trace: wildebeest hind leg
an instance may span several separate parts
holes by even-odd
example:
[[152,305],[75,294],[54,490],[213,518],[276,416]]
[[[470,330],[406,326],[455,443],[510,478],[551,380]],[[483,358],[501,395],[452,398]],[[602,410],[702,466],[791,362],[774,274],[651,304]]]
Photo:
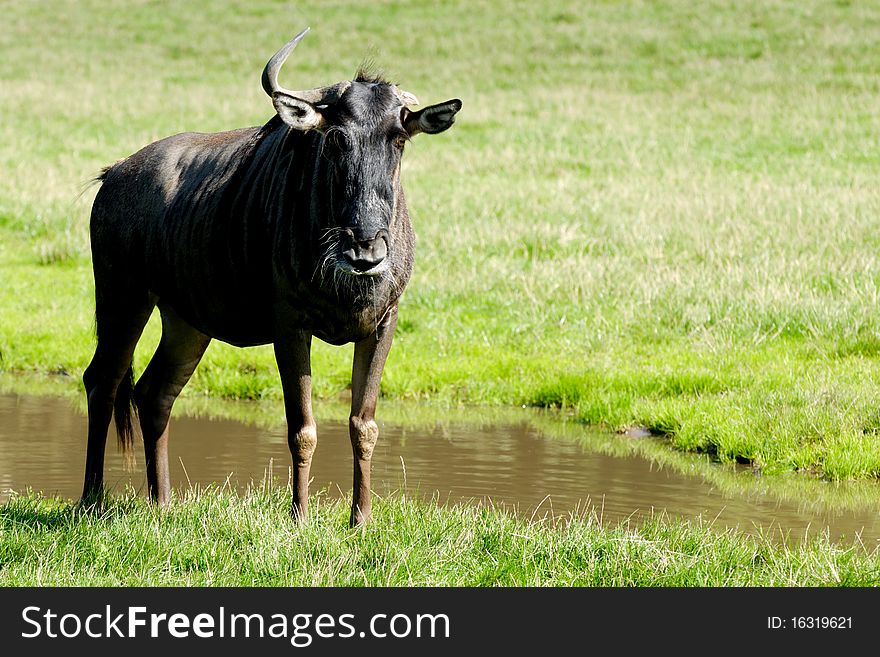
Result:
[[169,420],[173,404],[193,373],[210,342],[210,337],[194,329],[169,308],[160,305],[162,320],[162,335],[159,346],[135,388],[135,395],[144,443],[146,472],[150,497],[163,508],[170,503],[170,484],[168,458]]
[[134,350],[155,303],[149,295],[145,293],[138,298],[127,294],[125,299],[99,299],[96,312],[97,344],[95,353],[83,376],[88,402],[88,431],[86,462],[82,504],[90,504],[99,501],[103,493],[103,471],[107,434],[120,384],[129,375]]

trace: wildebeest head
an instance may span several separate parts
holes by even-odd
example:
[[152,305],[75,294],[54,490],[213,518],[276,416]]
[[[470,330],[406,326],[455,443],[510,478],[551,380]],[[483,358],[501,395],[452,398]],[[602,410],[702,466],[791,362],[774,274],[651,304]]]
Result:
[[278,70],[307,32],[307,28],[277,52],[268,62],[263,73],[263,87],[270,96],[281,120],[295,130],[315,130],[322,134],[321,182],[329,223],[324,229],[321,269],[354,276],[381,276],[389,269],[395,242],[396,205],[399,198],[400,163],[406,142],[418,133],[436,134],[450,128],[462,103],[456,99],[414,111],[409,107],[418,103],[415,96],[376,76],[361,72],[352,80],[321,88],[293,91],[280,87],[277,82]]

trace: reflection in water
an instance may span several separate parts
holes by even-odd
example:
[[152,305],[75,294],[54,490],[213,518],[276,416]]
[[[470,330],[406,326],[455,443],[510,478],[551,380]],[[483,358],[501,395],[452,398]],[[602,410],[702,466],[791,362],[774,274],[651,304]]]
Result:
[[[484,428],[451,424],[428,426],[418,430],[383,424],[373,461],[373,487],[379,495],[405,490],[407,494],[453,502],[461,500],[489,501],[527,516],[594,510],[607,523],[665,511],[669,516],[701,520],[719,527],[737,526],[744,530],[799,538],[807,533],[813,536],[828,528],[832,538],[850,540],[858,534],[869,548],[880,539],[879,514],[869,511],[815,512],[804,506],[778,500],[763,485],[753,494],[725,495],[700,477],[683,475],[670,468],[660,468],[645,458],[612,456],[587,450],[582,443],[545,438],[525,423]],[[85,453],[86,418],[65,399],[0,395],[0,500],[8,499],[9,491],[34,490],[75,499],[81,490]],[[236,487],[263,480],[269,466],[277,483],[288,481],[290,460],[284,425],[268,430],[228,420],[181,418],[172,419],[170,450],[172,484],[176,487],[228,482]],[[347,422],[319,422],[319,442],[312,469],[312,491],[334,496],[350,495],[352,464]],[[141,455],[137,472],[125,472],[120,454],[110,445],[107,450],[106,483],[117,491],[130,484],[143,492],[145,485]]]

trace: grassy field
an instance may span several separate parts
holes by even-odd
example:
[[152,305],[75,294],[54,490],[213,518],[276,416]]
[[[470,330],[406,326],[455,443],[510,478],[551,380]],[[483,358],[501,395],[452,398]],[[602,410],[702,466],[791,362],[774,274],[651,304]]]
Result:
[[841,547],[820,538],[790,546],[659,517],[640,526],[602,527],[594,515],[574,516],[529,522],[488,507],[457,506],[441,507],[401,497],[384,499],[376,507],[376,522],[364,531],[347,530],[348,504],[320,499],[309,524],[295,529],[289,518],[289,491],[273,485],[239,494],[224,490],[188,491],[167,513],[159,513],[137,495],[112,498],[101,512],[80,513],[68,502],[32,496],[16,498],[0,508],[0,586],[657,586],[874,586],[880,583],[880,564],[859,546]]
[[[519,2],[283,3],[56,2],[0,4],[0,171],[0,368],[5,372],[81,373],[93,349],[92,288],[86,225],[93,189],[82,190],[99,169],[152,140],[183,130],[213,131],[263,123],[273,111],[258,82],[266,57],[305,24],[314,28],[282,74],[289,86],[312,87],[348,78],[367,57],[427,104],[459,96],[465,104],[454,129],[438,137],[416,139],[405,158],[404,179],[419,239],[416,272],[402,304],[400,325],[382,385],[386,397],[429,401],[569,407],[585,423],[618,427],[639,424],[671,436],[673,446],[753,463],[765,472],[806,471],[831,479],[876,478],[880,472],[880,291],[878,104],[880,98],[879,5],[847,2]],[[281,390],[270,348],[240,350],[214,343],[187,393],[242,398],[278,398]],[[351,349],[316,345],[313,370],[319,397],[333,397],[347,386]],[[142,369],[159,335],[154,321],[137,356]]]
[[[401,321],[383,381],[384,397],[433,405],[564,407],[580,423],[615,429],[638,424],[670,438],[665,444],[594,437],[609,454],[639,450],[667,468],[693,469],[695,464],[667,446],[753,464],[765,474],[804,472],[812,476],[776,477],[775,494],[821,508],[874,508],[880,465],[880,250],[877,134],[880,97],[880,4],[842,1],[770,2],[394,2],[210,2],[59,0],[17,3],[0,2],[0,388],[27,391],[35,375],[60,374],[51,386],[75,390],[93,349],[93,298],[87,225],[94,188],[87,183],[104,166],[163,136],[187,130],[216,131],[266,122],[273,111],[258,82],[265,59],[303,26],[313,29],[282,73],[282,85],[306,88],[348,79],[367,58],[427,104],[458,96],[465,104],[452,131],[408,145],[403,177],[419,240],[415,274],[401,306]],[[102,513],[77,514],[68,502],[24,495],[0,507],[0,584],[357,585],[855,586],[880,584],[876,551],[817,539],[791,546],[659,517],[643,526],[601,527],[594,516],[527,523],[490,508],[436,507],[400,497],[378,502],[375,525],[360,533],[345,529],[346,505],[320,497],[313,523],[293,531],[285,489],[266,487],[239,494],[221,490],[190,491],[163,516],[134,496],[113,498]],[[281,392],[271,348],[240,350],[214,343],[186,392],[182,407],[212,414],[207,398],[265,399],[277,409]],[[348,386],[351,350],[317,343],[313,363],[319,414]],[[724,491],[746,493],[742,479],[700,461],[700,473]],[[143,369],[159,337],[155,317],[137,354],[136,370]],[[817,496],[812,475],[829,480],[866,480]],[[572,424],[547,423],[547,433],[578,440]]]

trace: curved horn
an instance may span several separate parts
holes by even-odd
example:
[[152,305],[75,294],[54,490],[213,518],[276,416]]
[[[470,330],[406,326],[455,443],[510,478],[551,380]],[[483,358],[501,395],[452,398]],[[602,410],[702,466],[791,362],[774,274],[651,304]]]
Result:
[[277,92],[281,92],[314,105],[331,104],[337,100],[350,85],[350,82],[342,82],[335,85],[307,90],[289,90],[280,86],[277,80],[279,71],[286,60],[299,43],[309,31],[310,27],[307,27],[275,53],[267,63],[262,74],[262,87],[271,98]]
[[288,91],[278,86],[277,80],[278,74],[283,64],[298,44],[308,32],[311,28],[307,27],[296,36],[277,51],[267,63],[262,74],[262,85],[267,94],[271,97],[275,91]]

